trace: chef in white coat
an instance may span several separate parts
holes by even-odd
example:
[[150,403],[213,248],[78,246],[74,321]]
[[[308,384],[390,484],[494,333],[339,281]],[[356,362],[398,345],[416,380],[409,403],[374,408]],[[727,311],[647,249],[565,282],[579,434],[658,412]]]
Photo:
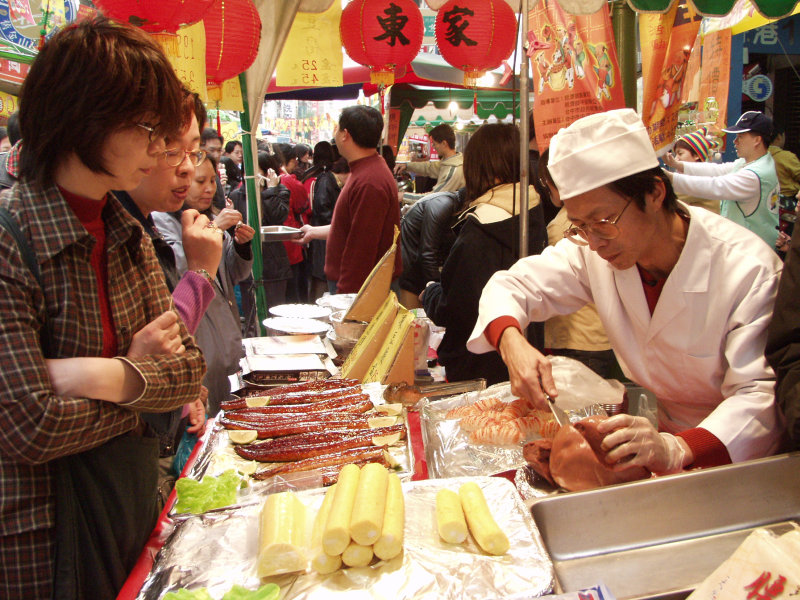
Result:
[[593,301],[626,377],[655,393],[659,403],[659,431],[644,418],[621,414],[600,425],[607,462],[626,467],[639,464],[658,474],[674,473],[688,467],[712,466],[770,455],[778,450],[785,424],[774,398],[774,375],[764,357],[765,341],[782,265],[775,253],[752,232],[711,212],[678,202],[667,177],[663,174],[643,123],[634,110],[622,109],[581,118],[551,139],[549,169],[572,224],[562,241],[537,256],[524,257],[509,270],[495,273],[482,292],[478,320],[466,347],[477,354],[497,349],[508,367],[513,392],[546,409],[542,388],[552,396],[557,395],[548,359],[528,344],[521,332],[529,323],[572,312]]

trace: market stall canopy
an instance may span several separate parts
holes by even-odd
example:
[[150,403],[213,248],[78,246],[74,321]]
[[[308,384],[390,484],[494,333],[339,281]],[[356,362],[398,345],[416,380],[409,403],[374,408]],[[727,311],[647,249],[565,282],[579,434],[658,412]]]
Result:
[[[356,99],[360,89],[368,96],[377,93],[378,87],[370,82],[370,71],[368,67],[359,65],[343,68],[343,87],[279,87],[275,75],[271,78],[265,94],[267,100],[311,100]],[[453,88],[463,88],[463,72],[445,62],[440,55],[421,53],[407,66],[398,68],[395,73],[395,84],[407,84]],[[514,85],[519,86],[518,77],[503,85],[499,83],[503,73],[502,68],[487,74],[481,86],[478,91],[487,90],[509,90]]]

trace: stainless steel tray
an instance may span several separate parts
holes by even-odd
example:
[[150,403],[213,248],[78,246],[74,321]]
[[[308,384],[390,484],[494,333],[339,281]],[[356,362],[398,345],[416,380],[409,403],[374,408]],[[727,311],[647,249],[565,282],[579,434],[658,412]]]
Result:
[[539,500],[532,505],[532,514],[554,564],[557,579],[563,592],[571,592],[603,581],[619,600],[654,598],[683,598],[727,559],[755,528],[766,527],[780,534],[800,520],[800,451],[763,459],[581,492],[564,494]]
[[263,226],[260,228],[262,241],[267,242],[287,241],[290,240],[302,238],[302,233],[299,229],[286,226],[280,225],[278,226]]

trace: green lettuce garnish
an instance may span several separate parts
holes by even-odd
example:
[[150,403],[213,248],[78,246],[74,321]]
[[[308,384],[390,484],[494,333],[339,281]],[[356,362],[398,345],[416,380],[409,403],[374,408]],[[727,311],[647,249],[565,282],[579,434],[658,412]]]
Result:
[[223,596],[222,600],[278,600],[280,593],[280,587],[273,583],[269,583],[254,591],[249,590],[239,585],[235,585]]
[[185,477],[178,480],[175,485],[176,492],[178,500],[175,507],[176,513],[190,513],[199,514],[213,509],[233,505],[236,501],[236,493],[241,483],[241,478],[234,469],[230,469],[217,476],[205,476],[201,482]]

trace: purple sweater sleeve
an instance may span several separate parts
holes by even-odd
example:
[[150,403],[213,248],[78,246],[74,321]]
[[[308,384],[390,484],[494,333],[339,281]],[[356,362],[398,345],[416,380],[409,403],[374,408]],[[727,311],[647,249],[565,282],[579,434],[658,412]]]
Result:
[[187,271],[182,277],[172,294],[176,310],[184,322],[190,334],[194,335],[201,320],[215,295],[215,289],[207,279],[198,273]]

